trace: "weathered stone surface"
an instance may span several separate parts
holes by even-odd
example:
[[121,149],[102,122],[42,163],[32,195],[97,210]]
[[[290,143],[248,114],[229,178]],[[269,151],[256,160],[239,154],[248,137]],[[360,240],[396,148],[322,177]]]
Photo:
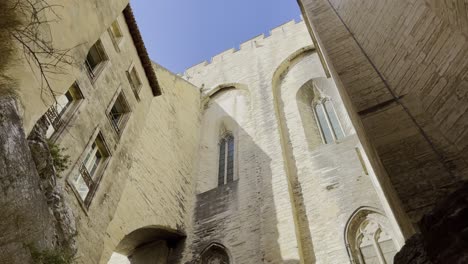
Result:
[[450,195],[443,201],[437,204],[435,208],[430,213],[423,217],[422,221],[420,222],[421,230],[429,256],[437,263],[452,263],[457,264],[468,263],[468,182],[465,182],[460,189]]
[[[257,263],[344,263],[350,261],[346,250],[345,231],[347,223],[355,211],[362,207],[370,207],[391,217],[391,212],[387,214],[385,198],[378,194],[372,169],[365,164],[366,154],[362,151],[360,143],[335,83],[326,74],[308,35],[305,23],[291,21],[272,30],[268,38],[262,35],[241,44],[239,51],[228,50],[213,57],[210,63],[202,63],[186,70],[184,78],[202,88],[203,98],[200,142],[196,183],[197,198],[195,208],[193,233],[186,238],[195,259],[213,243],[223,244],[229,252],[233,262],[242,264]],[[320,96],[331,98],[345,136],[331,144],[324,144],[314,114],[313,105]],[[235,138],[236,151],[234,181],[220,186],[218,180],[219,141],[225,130],[231,132]],[[385,227],[394,235],[395,243],[404,244],[396,223]]]
[[[235,263],[347,263],[348,259],[345,230],[352,213],[362,207],[369,207],[394,220],[388,225],[397,245],[403,239],[398,227],[407,235],[413,232],[405,213],[415,222],[441,198],[454,189],[467,170],[466,95],[466,41],[457,30],[464,24],[463,19],[447,20],[447,12],[433,11],[434,1],[415,0],[405,5],[391,5],[388,1],[338,0],[306,0],[308,17],[315,25],[337,85],[344,89],[339,92],[323,67],[306,32],[305,23],[292,21],[273,29],[270,36],[259,36],[242,44],[239,51],[231,49],[213,57],[211,63],[202,63],[187,70],[183,79],[155,65],[164,95],[154,99],[121,11],[128,1],[122,0],[111,2],[94,0],[66,5],[60,11],[64,23],[51,24],[50,33],[59,48],[68,48],[84,42],[70,53],[79,61],[83,61],[91,45],[100,39],[108,59],[97,77],[92,79],[83,67],[72,68],[71,74],[53,81],[58,93],[66,91],[75,80],[83,93],[83,102],[55,139],[70,150],[72,164],[58,181],[43,136],[31,134],[30,145],[39,174],[17,177],[35,170],[22,132],[9,135],[8,129],[29,131],[48,107],[42,102],[34,74],[25,74],[23,65],[10,68],[20,82],[19,95],[25,107],[23,124],[16,114],[0,125],[0,144],[5,150],[5,168],[0,166],[0,174],[6,199],[5,226],[0,225],[0,240],[10,242],[0,247],[5,256],[15,251],[15,256],[0,262],[19,262],[29,254],[27,247],[9,232],[35,235],[33,228],[57,228],[57,232],[42,237],[52,244],[66,245],[74,235],[74,214],[77,226],[78,264],[106,263],[121,241],[134,231],[150,227],[168,229],[187,236],[186,244],[177,245],[177,256],[171,255],[170,263],[197,261],[209,244],[222,243]],[[458,218],[467,214],[459,205],[467,202],[462,199],[447,205],[450,215],[436,213],[427,221],[437,229],[421,233],[437,259],[457,254],[466,239],[465,228]],[[84,206],[71,183],[76,176],[96,133],[100,133],[111,153],[99,179],[99,186],[91,203]],[[323,144],[312,106],[313,99],[319,94],[331,98],[346,135],[332,144]],[[223,129],[236,133],[236,169],[233,182],[220,187],[217,182],[218,138]],[[127,125],[120,134],[115,131],[107,116],[114,98],[122,91],[131,111]],[[401,261],[425,263],[423,252],[415,237],[414,247],[402,252]],[[140,74],[142,85],[139,96],[135,96],[125,74],[132,64]],[[124,41],[116,45],[106,30],[113,21],[120,23]],[[135,239],[130,249],[143,249],[144,245],[163,237]],[[141,250],[142,262],[158,251],[166,255],[165,240],[153,252]],[[435,238],[446,233],[453,246],[442,250]],[[40,219],[32,228],[23,219]],[[87,34],[77,34],[70,26],[85,30]],[[11,229],[19,222],[26,230]],[[43,227],[55,219],[56,226]],[[27,188],[16,200],[20,188]],[[399,199],[403,201],[405,211],[401,210]],[[7,165],[26,164],[18,168]],[[76,13],[87,13],[84,19]],[[32,195],[40,199],[24,199]]]
[[[467,149],[468,103],[466,75],[468,71],[468,62],[465,58],[468,52],[465,23],[466,3],[455,4],[455,1],[407,0],[388,1],[382,0],[369,1],[363,0],[299,0],[305,16],[335,79],[339,81],[341,93],[347,97],[348,108],[358,113],[353,117],[354,124],[360,124],[357,129],[361,139],[369,140],[367,152],[373,153],[375,148],[376,157],[371,157],[374,165],[380,172],[380,180],[394,207],[401,200],[404,212],[394,209],[406,234],[411,235],[411,226],[405,223],[405,212],[414,224],[418,223],[422,216],[431,210],[436,203],[455,190],[461,180],[466,179],[468,168]],[[392,193],[392,188],[396,188],[397,198]]]
[[395,259],[395,264],[418,263],[448,263],[459,264],[468,263],[468,227],[468,182],[465,182],[458,190],[450,195],[444,200],[438,203],[431,212],[424,216],[419,224],[421,229],[421,233],[414,236],[408,240],[402,250],[398,254]]
[[129,258],[131,264],[147,264],[151,263],[158,264],[164,264],[168,263],[168,258],[170,251],[165,241],[157,241],[152,243],[142,246],[136,249]]
[[41,189],[47,199],[47,202],[54,217],[56,242],[56,249],[71,255],[75,254],[77,249],[75,238],[77,232],[75,218],[71,209],[66,202],[64,198],[65,190],[58,183],[59,179],[55,168],[54,163],[46,137],[48,123],[44,116],[36,124],[28,138],[28,142],[35,165],[41,180]]
[[429,258],[427,254],[427,250],[425,246],[424,247],[424,242],[423,238],[421,234],[417,234],[407,240],[405,245],[399,253],[395,256],[394,260],[394,264],[434,264]]
[[[107,263],[112,253],[125,236],[138,229],[153,226],[176,231],[182,234],[190,235],[192,231],[193,208],[195,199],[193,173],[198,150],[200,125],[200,92],[198,88],[158,65],[154,65],[164,95],[152,99],[148,93],[136,107],[140,107],[144,103],[149,103],[144,119],[139,120],[138,131],[126,131],[128,140],[133,133],[135,144],[130,145],[127,154],[132,163],[127,173],[128,181],[122,190],[122,198],[118,200],[112,197],[112,202],[117,205],[116,211],[107,227],[104,242],[104,249],[99,263]],[[119,188],[112,182],[117,174],[110,172],[107,184],[112,184],[114,188]],[[178,263],[183,258],[179,257],[177,261],[173,260],[169,263]],[[170,258],[181,254],[172,252]]]
[[55,241],[52,215],[47,204],[47,200],[40,187],[40,179],[36,170],[24,132],[22,121],[19,116],[19,112],[16,100],[12,97],[5,96],[0,98],[0,184],[1,188],[0,199],[0,206],[1,210],[0,217],[0,263],[32,263],[30,252],[32,249],[40,251],[53,248]]

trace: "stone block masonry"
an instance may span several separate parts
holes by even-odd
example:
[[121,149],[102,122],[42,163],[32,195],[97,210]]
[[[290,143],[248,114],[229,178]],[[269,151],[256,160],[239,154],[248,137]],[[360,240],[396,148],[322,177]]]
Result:
[[342,84],[342,93],[348,95],[351,106],[358,113],[356,122],[362,122],[364,128],[358,132],[362,136],[366,135],[372,143],[388,175],[390,180],[403,204],[404,210],[415,224],[439,200],[455,189],[460,180],[467,178],[468,167],[466,137],[468,133],[466,129],[468,112],[466,106],[468,102],[466,75],[468,64],[464,58],[468,52],[466,36],[459,26],[464,19],[449,21],[446,16],[452,10],[447,3],[434,7],[434,1],[354,1],[303,0],[299,1],[322,51],[334,73],[334,77]]
[[0,100],[0,184],[2,191],[0,202],[0,208],[2,209],[0,225],[0,241],[2,241],[0,248],[0,263],[18,263],[33,264],[32,253],[38,251],[53,250],[55,246],[55,231],[53,225],[53,216],[49,210],[46,197],[40,186],[40,178],[36,169],[25,134],[17,100],[9,96],[2,96]]
[[[199,155],[194,223],[194,235],[188,237],[191,253],[196,259],[213,243],[223,244],[234,263],[344,263],[349,261],[344,234],[347,223],[354,212],[362,207],[370,207],[379,212],[385,212],[386,200],[378,196],[370,174],[366,173],[356,151],[360,144],[346,109],[333,81],[328,78],[309,36],[304,22],[291,21],[271,31],[270,36],[260,35],[240,45],[239,51],[231,49],[213,57],[210,63],[204,62],[187,69],[183,78],[202,88],[203,101]],[[313,109],[314,98],[325,96],[332,100],[346,137],[331,144],[323,144]],[[236,139],[235,181],[223,185],[218,183],[219,140],[224,131],[230,131]],[[395,235],[396,249],[401,246],[398,226],[394,225],[389,231]]]

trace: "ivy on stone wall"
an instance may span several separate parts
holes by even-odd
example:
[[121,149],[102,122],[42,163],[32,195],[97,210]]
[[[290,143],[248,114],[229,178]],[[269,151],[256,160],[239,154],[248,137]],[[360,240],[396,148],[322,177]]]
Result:
[[58,174],[64,171],[69,168],[70,162],[70,156],[63,153],[68,149],[59,146],[51,141],[47,141],[49,148],[51,156],[52,156],[53,164],[57,173]]
[[69,264],[73,263],[74,257],[71,255],[61,251],[54,250],[50,250],[40,251],[34,249],[32,250],[31,251],[32,257],[35,264]]

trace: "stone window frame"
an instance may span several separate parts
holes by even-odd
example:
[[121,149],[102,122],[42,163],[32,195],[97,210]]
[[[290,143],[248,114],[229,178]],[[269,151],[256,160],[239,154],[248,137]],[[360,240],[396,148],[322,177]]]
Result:
[[[66,182],[70,186],[78,201],[80,205],[86,214],[96,194],[104,174],[110,161],[112,157],[112,153],[104,137],[101,129],[98,126],[93,133],[84,149],[80,155],[73,168],[68,175]],[[102,143],[102,151],[104,151],[106,155],[104,160],[100,162],[96,171],[92,176],[85,167],[84,163],[93,145],[99,139]],[[82,173],[86,174],[91,178],[91,182],[85,184],[90,188],[85,199],[82,198],[74,183],[77,179]],[[90,184],[91,186],[87,185]]]
[[[98,79],[100,75],[103,71],[105,67],[109,62],[109,57],[102,42],[101,38],[99,38],[90,48],[86,56],[84,64],[89,77],[92,83],[93,83]],[[90,65],[88,57],[89,56],[92,49],[96,49],[96,51],[101,60],[94,68]]]
[[[222,133],[218,142],[218,152],[217,158],[218,156],[217,169],[218,167],[217,173],[218,187],[223,186],[230,183],[235,181],[237,177],[236,178],[237,172],[237,145],[236,138],[231,131],[226,131]],[[232,142],[233,146],[232,160],[231,161],[233,166],[232,171],[231,179],[229,179],[228,171],[229,161],[229,142]],[[222,182],[221,179],[221,174],[220,176],[221,168],[221,157],[225,158],[224,159],[223,164],[224,164],[223,169]],[[224,153],[221,153],[221,149],[224,149]],[[224,148],[223,148],[222,144],[224,144]]]
[[[314,100],[312,104],[312,108],[317,125],[319,129],[322,141],[325,144],[330,144],[335,143],[340,140],[347,136],[346,135],[340,120],[337,114],[333,101],[330,97],[321,97]],[[320,107],[324,114],[325,124],[322,123],[317,112],[317,107]],[[324,131],[324,127],[321,125],[326,125],[330,132],[330,136],[332,137],[330,141],[328,141]],[[336,119],[338,127],[335,127],[331,121],[330,114]],[[332,113],[329,112],[326,107],[326,103],[330,103],[332,107]],[[337,132],[342,133],[340,137]]]
[[[371,242],[371,248],[373,248],[379,264],[391,264],[385,261],[384,255],[381,249],[380,243],[378,240],[381,233],[387,233],[390,239],[383,242],[392,241],[395,249],[395,254],[399,249],[399,247],[392,229],[386,217],[376,209],[369,207],[361,207],[352,214],[346,225],[344,238],[351,264],[365,264],[364,257],[362,254],[360,245],[364,237],[367,237]],[[363,224],[367,224],[372,223],[378,227],[373,232],[365,234],[362,233]]]
[[[111,39],[115,49],[117,53],[120,53],[121,50],[120,47],[124,40],[125,39],[124,36],[122,29],[119,22],[119,16],[114,20],[107,30]],[[115,28],[117,30],[120,35],[121,36],[116,36],[115,31],[114,33]]]
[[[114,131],[119,139],[122,135],[124,131],[131,116],[132,110],[128,102],[126,95],[121,86],[119,86],[109,104],[106,110],[106,115]],[[126,111],[124,112],[122,117],[118,124],[115,124],[112,117],[112,111],[113,107],[117,102],[121,104],[125,109]]]
[[[200,264],[208,264],[207,259],[207,254],[209,258],[210,253],[214,251],[215,252],[217,251],[223,255],[227,258],[227,263],[225,264],[234,264],[234,262],[229,250],[222,244],[219,242],[212,242],[202,250],[199,256],[199,260]],[[222,263],[220,264],[224,264],[226,263]]]
[[65,129],[71,121],[76,115],[75,114],[81,106],[85,100],[80,84],[76,80],[70,87],[62,96],[66,96],[66,94],[70,92],[70,90],[74,88],[75,90],[71,92],[71,95],[75,100],[70,101],[73,103],[67,104],[60,112],[57,108],[57,105],[55,104],[50,107],[49,108],[44,115],[46,119],[49,126],[53,128],[54,132],[47,138],[52,142],[56,142],[60,137]]
[[[140,101],[140,93],[142,89],[143,85],[143,82],[141,77],[136,67],[136,65],[133,61],[130,65],[130,66],[126,72],[126,75],[129,82],[131,88],[134,94],[137,101]],[[135,84],[133,79],[132,76],[132,71],[134,71],[138,80],[139,84]]]

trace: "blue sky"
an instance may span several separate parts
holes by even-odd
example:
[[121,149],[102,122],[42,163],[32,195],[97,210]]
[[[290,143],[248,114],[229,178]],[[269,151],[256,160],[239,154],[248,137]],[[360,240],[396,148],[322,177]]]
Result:
[[176,73],[181,73],[187,68],[205,60],[210,60],[212,56],[230,48],[238,47],[240,43],[263,33],[267,33],[273,28],[293,19],[300,20],[300,11],[296,0],[175,0],[130,0],[151,59]]

